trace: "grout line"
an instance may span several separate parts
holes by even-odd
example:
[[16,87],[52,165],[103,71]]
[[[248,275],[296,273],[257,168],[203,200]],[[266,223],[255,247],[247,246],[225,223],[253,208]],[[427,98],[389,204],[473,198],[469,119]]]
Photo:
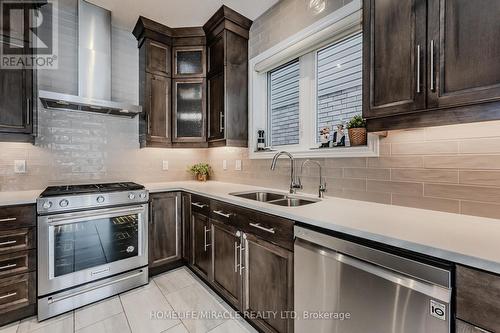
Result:
[[127,315],[127,312],[126,312],[124,307],[123,304],[121,297],[121,294],[119,294],[118,297],[123,310],[123,312],[125,316],[127,323],[128,326],[130,330],[131,333],[132,331],[129,319]]

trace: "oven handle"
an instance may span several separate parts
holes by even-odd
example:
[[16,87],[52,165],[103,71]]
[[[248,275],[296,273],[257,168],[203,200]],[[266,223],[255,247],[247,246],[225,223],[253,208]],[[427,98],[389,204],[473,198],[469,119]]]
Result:
[[74,213],[62,215],[54,215],[47,218],[48,222],[51,226],[55,226],[65,224],[69,221],[73,221],[87,218],[96,218],[100,217],[102,218],[118,216],[124,213],[129,214],[140,213],[145,211],[145,207],[141,206],[132,206],[134,207],[122,208],[118,208],[102,209],[98,211],[90,212],[84,212]]

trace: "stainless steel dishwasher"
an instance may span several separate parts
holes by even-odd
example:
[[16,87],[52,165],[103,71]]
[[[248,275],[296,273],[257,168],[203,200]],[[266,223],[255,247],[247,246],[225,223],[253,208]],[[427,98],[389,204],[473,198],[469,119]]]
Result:
[[294,290],[295,309],[297,317],[295,321],[295,333],[446,333],[450,332],[451,273],[449,269],[441,268],[402,257],[296,226],[295,230],[294,279]]

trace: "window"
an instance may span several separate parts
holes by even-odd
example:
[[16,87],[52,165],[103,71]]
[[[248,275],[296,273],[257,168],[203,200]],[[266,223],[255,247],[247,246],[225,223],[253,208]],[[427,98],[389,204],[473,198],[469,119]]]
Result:
[[338,124],[346,123],[355,115],[362,113],[362,34],[359,33],[351,37],[322,49],[317,52],[317,87],[316,91],[317,113],[317,125],[316,130],[317,136],[317,142],[319,142],[319,133],[322,128],[335,126]]
[[268,73],[269,101],[268,110],[270,139],[272,146],[278,146],[299,144],[299,84],[300,74],[299,59],[296,60],[272,71]]
[[[362,1],[355,0],[346,5],[261,53],[250,60],[249,112],[250,118],[249,138],[251,147],[250,158],[271,158],[277,150],[284,149],[301,158],[378,156],[379,142],[378,136],[369,134],[367,146],[358,146],[347,149],[339,148],[345,142],[336,134],[336,143],[332,142],[338,124],[345,124],[355,115],[362,114]],[[257,150],[257,137],[265,133],[266,146],[271,150]],[[329,143],[320,141],[320,131],[326,127],[330,129]],[[349,147],[349,141],[346,136],[345,144]]]

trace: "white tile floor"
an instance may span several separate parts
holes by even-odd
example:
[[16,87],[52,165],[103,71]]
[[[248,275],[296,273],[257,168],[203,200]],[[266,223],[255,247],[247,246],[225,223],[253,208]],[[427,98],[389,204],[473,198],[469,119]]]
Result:
[[[235,312],[200,280],[185,267],[153,277],[148,285],[59,316],[40,323],[33,317],[0,328],[0,333],[125,333],[129,332],[136,333],[252,333],[257,332],[249,324],[237,316]],[[217,314],[211,318],[192,318],[197,315],[205,315],[210,313]],[[180,316],[167,318],[175,312]],[[151,318],[152,313],[156,314],[156,318]]]

